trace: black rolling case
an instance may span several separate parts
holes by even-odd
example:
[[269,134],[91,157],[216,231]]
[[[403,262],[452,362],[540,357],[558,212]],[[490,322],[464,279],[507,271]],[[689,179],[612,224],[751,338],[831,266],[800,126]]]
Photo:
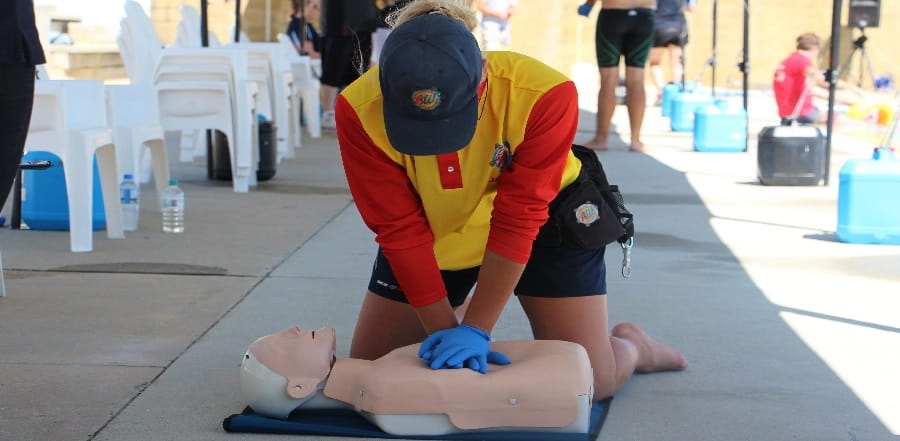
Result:
[[759,134],[757,149],[758,175],[760,182],[765,185],[798,186],[816,186],[823,179],[825,168],[825,138],[820,130],[816,127],[804,125],[781,125],[765,127]]

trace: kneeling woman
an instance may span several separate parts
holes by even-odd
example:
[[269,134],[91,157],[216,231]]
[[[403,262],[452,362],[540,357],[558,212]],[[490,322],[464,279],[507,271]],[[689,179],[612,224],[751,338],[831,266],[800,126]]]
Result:
[[[566,240],[534,241],[552,214],[547,210],[560,191],[576,181],[583,167],[571,150],[579,119],[575,85],[563,75],[533,58],[510,52],[481,52],[471,31],[477,23],[474,13],[464,2],[452,0],[417,0],[398,13],[378,65],[342,91],[336,105],[337,131],[343,163],[352,195],[365,223],[374,231],[379,249],[350,350],[350,357],[374,360],[396,348],[424,341],[419,354],[432,369],[465,368],[486,372],[488,363],[508,363],[504,354],[490,351],[490,333],[511,293],[515,293],[527,315],[536,339],[571,341],[585,347],[593,368],[596,400],[612,395],[635,371],[683,370],[688,364],[681,353],[648,337],[640,328],[625,322],[608,331],[604,247],[583,248]],[[462,305],[474,285],[474,292],[460,323],[454,310]]]

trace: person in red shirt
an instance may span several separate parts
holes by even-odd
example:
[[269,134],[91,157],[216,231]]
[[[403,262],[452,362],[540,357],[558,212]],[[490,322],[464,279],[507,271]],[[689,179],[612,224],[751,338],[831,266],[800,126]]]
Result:
[[515,293],[529,320],[535,339],[571,341],[582,345],[589,354],[595,378],[595,399],[610,396],[635,373],[685,369],[688,363],[680,351],[656,341],[630,322],[608,329],[604,245],[582,247],[561,237],[568,232],[553,220],[560,213],[582,232],[597,224],[597,206],[580,205],[584,210],[551,210],[557,200],[580,199],[582,179],[583,167],[572,146],[578,123],[577,93],[573,81],[537,60],[515,52],[481,52],[472,31],[478,23],[474,11],[462,0],[415,0],[398,13],[381,52],[379,63],[342,91],[336,103],[337,137],[350,191],[364,222],[374,233],[379,249],[351,343],[350,357],[374,360],[396,348],[421,342],[419,355],[431,369],[468,368],[485,374],[490,364],[510,363],[504,355],[490,350],[491,333],[510,296]]
[[[796,51],[783,60],[775,70],[773,81],[773,89],[780,117],[784,123],[791,119],[803,124],[823,123],[824,115],[813,103],[813,98],[828,99],[827,83],[823,74],[813,62],[818,59],[820,48],[820,39],[815,33],[804,33],[797,37]],[[835,101],[842,104],[853,105],[872,98],[868,92],[844,81],[838,80]]]
[[773,88],[779,114],[782,119],[795,118],[798,122],[808,124],[820,121],[820,112],[813,104],[812,99],[815,94],[820,94],[813,81],[817,75],[821,75],[812,62],[818,58],[820,43],[818,36],[812,33],[805,33],[797,37],[796,51],[783,60],[776,69],[773,81]]

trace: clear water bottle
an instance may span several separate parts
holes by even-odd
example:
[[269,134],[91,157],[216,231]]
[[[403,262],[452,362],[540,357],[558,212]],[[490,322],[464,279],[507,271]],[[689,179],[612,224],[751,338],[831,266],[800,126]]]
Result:
[[124,174],[124,178],[119,187],[120,193],[120,199],[122,214],[122,223],[124,231],[134,231],[138,229],[139,209],[139,187],[135,182],[132,174]]
[[163,231],[167,233],[184,233],[184,193],[177,185],[179,181],[171,179],[167,188],[163,191],[162,198],[163,224]]

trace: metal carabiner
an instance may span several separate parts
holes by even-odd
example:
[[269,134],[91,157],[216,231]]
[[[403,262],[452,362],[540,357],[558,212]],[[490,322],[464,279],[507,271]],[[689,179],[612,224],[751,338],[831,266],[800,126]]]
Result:
[[620,244],[623,250],[623,257],[621,269],[621,273],[624,278],[630,278],[631,272],[631,251],[634,245],[634,237],[632,236],[625,242]]

